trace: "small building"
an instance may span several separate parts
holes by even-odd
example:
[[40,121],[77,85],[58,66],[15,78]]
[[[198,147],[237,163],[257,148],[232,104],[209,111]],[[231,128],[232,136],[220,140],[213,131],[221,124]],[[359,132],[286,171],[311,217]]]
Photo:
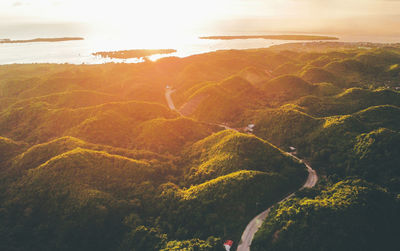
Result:
[[166,89],[170,89],[170,86],[168,85],[166,85]]
[[292,146],[290,147],[289,148],[291,152],[295,152],[296,150],[296,148]]
[[244,129],[245,132],[252,133],[254,130],[255,125],[254,124],[251,124],[247,125]]

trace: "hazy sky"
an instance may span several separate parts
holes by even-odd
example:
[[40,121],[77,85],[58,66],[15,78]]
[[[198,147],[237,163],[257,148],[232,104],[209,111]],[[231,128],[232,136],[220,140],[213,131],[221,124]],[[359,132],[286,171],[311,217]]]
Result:
[[173,27],[184,29],[211,26],[225,31],[236,30],[268,31],[337,32],[353,32],[379,34],[398,34],[400,25],[400,0],[139,0],[10,0],[0,0],[0,25],[11,25],[15,23],[87,23],[91,25],[122,25],[133,29],[152,30],[160,30]]

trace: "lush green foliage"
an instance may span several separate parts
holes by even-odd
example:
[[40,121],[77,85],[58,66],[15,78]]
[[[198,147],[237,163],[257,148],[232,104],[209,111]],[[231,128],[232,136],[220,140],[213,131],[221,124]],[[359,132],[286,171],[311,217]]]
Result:
[[198,90],[191,89],[189,93],[191,95],[182,110],[188,110],[187,106],[192,108],[188,109],[194,112],[188,113],[185,115],[191,115],[201,121],[221,122],[234,120],[240,117],[243,112],[247,109],[250,109],[266,103],[262,91],[246,80],[238,76],[234,76],[219,83],[208,83],[202,86],[198,86]]
[[399,202],[383,189],[368,183],[358,180],[345,180],[315,192],[302,198],[298,197],[285,202],[274,209],[260,230],[256,235],[252,245],[252,250],[333,250],[398,250],[397,237],[400,233],[398,227],[400,220],[398,213],[399,207]]
[[400,169],[399,165],[400,161],[400,133],[384,128],[380,128],[369,133],[365,133],[358,136],[353,150],[354,154],[354,163],[352,163],[352,167],[346,171],[351,175],[357,175],[369,180],[373,181],[379,184],[387,186],[396,192],[400,192]]
[[15,156],[19,153],[23,151],[26,146],[27,145],[22,142],[16,142],[8,138],[2,137],[0,135],[0,170],[5,167],[9,165],[8,163],[3,163]]
[[[224,239],[232,239],[237,243],[243,230],[250,219],[289,193],[298,189],[305,180],[305,167],[280,150],[295,146],[300,157],[307,159],[318,172],[322,183],[335,182],[355,176],[385,187],[386,191],[372,184],[355,180],[343,181],[333,185],[300,192],[296,198],[285,203],[275,210],[257,237],[256,245],[267,243],[277,250],[290,250],[291,245],[310,250],[340,250],[375,247],[378,240],[388,245],[396,238],[390,231],[398,219],[395,213],[399,203],[389,195],[400,191],[399,152],[400,115],[398,85],[400,56],[398,47],[384,48],[380,45],[371,45],[371,49],[340,43],[313,43],[309,46],[291,44],[265,49],[221,51],[183,58],[168,58],[136,64],[76,65],[0,65],[0,250],[220,250]],[[186,117],[166,108],[165,85],[177,90],[172,95],[175,104]],[[254,135],[240,133],[248,124],[255,124]],[[225,123],[238,129],[221,131],[221,126],[213,123]]]
[[293,175],[295,177],[302,174],[296,172],[296,164],[291,157],[287,156],[279,149],[269,143],[262,140],[254,136],[240,133],[230,130],[227,130],[214,134],[192,145],[185,154],[189,163],[185,164],[188,168],[186,179],[191,183],[200,183],[223,175],[242,170],[255,170],[267,172],[276,172],[283,173],[289,176]]

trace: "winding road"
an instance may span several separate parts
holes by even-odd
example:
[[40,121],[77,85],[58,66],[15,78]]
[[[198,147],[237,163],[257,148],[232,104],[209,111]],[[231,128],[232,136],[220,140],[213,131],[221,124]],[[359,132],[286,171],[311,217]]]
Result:
[[[268,215],[271,209],[275,205],[273,205],[252,219],[246,227],[242,235],[241,240],[237,249],[237,251],[249,251],[250,249],[251,243],[253,239],[255,234],[261,226],[264,221]],[[301,159],[291,153],[286,153],[301,163],[304,163],[307,168],[308,174],[307,180],[304,184],[299,190],[306,188],[311,188],[315,186],[318,180],[317,172],[308,164]],[[167,87],[165,94],[168,106],[172,110],[177,112],[180,113],[176,108],[170,95],[175,91]],[[217,124],[209,123],[211,124],[219,126],[225,129],[230,129],[238,131],[237,129],[231,128],[225,125],[221,124]],[[277,203],[281,203],[294,196],[294,192],[286,197]]]
[[[264,221],[268,215],[273,205],[258,215],[250,221],[242,235],[241,240],[237,249],[237,251],[249,251],[250,249],[251,243],[253,239],[255,234],[261,226]],[[307,168],[308,173],[308,177],[305,183],[299,190],[306,188],[310,188],[315,186],[318,180],[317,172],[311,168],[311,166],[306,163],[302,160],[290,153],[287,153],[292,157],[302,163],[304,163]],[[277,203],[281,203],[295,195],[292,193]]]
[[[181,112],[177,109],[176,108],[170,95],[176,91],[169,88],[166,88],[165,95],[165,96],[169,109],[175,111],[181,115],[183,116]],[[222,124],[213,123],[205,122],[209,124],[209,125],[213,125],[218,126],[227,130],[233,130],[238,131],[237,129],[229,127],[229,126]]]
[[171,97],[171,94],[176,91],[169,88],[166,88],[165,95],[165,96],[169,109],[175,111],[179,113],[179,112],[176,108]]

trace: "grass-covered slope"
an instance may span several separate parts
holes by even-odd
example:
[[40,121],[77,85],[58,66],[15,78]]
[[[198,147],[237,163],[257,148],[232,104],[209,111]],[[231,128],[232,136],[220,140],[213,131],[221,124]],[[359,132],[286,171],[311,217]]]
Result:
[[[301,186],[307,175],[306,168],[279,149],[297,148],[297,154],[317,170],[320,182],[324,184],[340,183],[303,192],[273,213],[273,231],[268,228],[260,241],[280,250],[303,250],[335,250],[379,248],[373,243],[375,236],[383,249],[390,250],[390,230],[395,217],[389,219],[399,206],[388,193],[399,193],[398,145],[400,128],[399,105],[399,45],[355,44],[335,43],[287,44],[264,49],[218,51],[184,58],[173,57],[136,64],[72,65],[37,64],[0,66],[0,250],[184,250],[220,250],[222,240],[231,239],[236,243],[250,219]],[[225,123],[240,130],[250,124],[255,124],[253,135],[224,130],[212,123]],[[172,95],[175,104],[186,117],[169,110],[166,104],[165,93],[167,84],[174,91]],[[351,175],[383,186],[387,191],[365,182],[345,181]]]
[[[173,208],[166,208],[174,213],[170,214],[179,227],[175,234],[177,238],[191,238],[193,237],[206,239],[209,236],[220,236],[224,238],[230,238],[238,240],[242,231],[249,220],[261,210],[272,203],[285,195],[290,191],[301,185],[301,179],[290,178],[280,173],[242,170],[218,177],[201,184],[184,189],[165,190],[163,196],[169,202],[173,196],[175,202],[180,205],[176,212]],[[179,228],[186,230],[180,232]]]
[[129,150],[121,148],[117,148],[105,145],[98,145],[86,142],[80,139],[68,136],[66,136],[44,143],[35,145],[18,155],[13,159],[11,167],[16,171],[21,171],[36,168],[52,158],[69,151],[79,148],[88,149],[98,151],[104,151],[108,153],[135,159],[150,159],[167,160],[164,156],[148,151],[140,150]]
[[134,140],[137,146],[157,152],[168,152],[172,154],[176,154],[180,152],[185,145],[189,145],[209,135],[214,131],[219,129],[218,127],[209,125],[204,123],[200,123],[191,119],[180,117],[175,119],[164,119],[159,118],[142,123],[138,128],[138,135]]
[[342,82],[339,77],[338,77],[331,73],[321,68],[314,67],[306,70],[301,73],[301,77],[305,80],[311,83],[319,83],[324,82],[333,83],[339,86],[341,85],[340,83]]
[[[198,86],[197,90],[193,90],[193,94],[187,98],[187,102],[182,109],[185,111],[189,110],[193,112],[186,114],[194,117],[202,121],[223,122],[232,121],[238,118],[245,110],[253,107],[257,107],[265,103],[264,93],[251,83],[238,76],[234,76],[219,83],[206,83],[202,86]],[[189,109],[187,106],[193,106]]]
[[362,134],[358,136],[353,149],[354,159],[352,163],[352,167],[347,170],[349,175],[356,175],[373,182],[389,187],[392,191],[399,192],[400,190],[400,165],[399,167],[400,159],[400,133],[384,128],[380,128],[367,133]]
[[[2,235],[2,247],[6,242],[9,248],[17,247],[22,250],[50,250],[54,249],[65,250],[106,250],[114,248],[125,228],[121,220],[127,213],[140,207],[134,200],[140,198],[139,185],[154,175],[154,170],[147,162],[139,161],[103,152],[77,148],[71,151],[55,156],[39,166],[31,170],[18,180],[8,187],[5,201],[3,205],[1,217],[2,223],[0,234]],[[112,231],[108,231],[111,227]]]
[[275,76],[277,76],[289,74],[295,74],[299,72],[302,68],[303,66],[302,64],[298,64],[290,62],[291,63],[286,63],[279,66],[273,70],[272,74]]
[[394,106],[374,106],[350,115],[334,116],[324,118],[324,124],[311,133],[308,139],[312,148],[308,148],[315,154],[323,154],[319,157],[313,156],[318,159],[320,157],[326,160],[337,163],[337,166],[344,165],[344,163],[349,156],[349,151],[355,143],[356,138],[359,134],[382,128],[388,128],[398,131],[400,127],[398,126],[399,112],[399,108]]
[[21,99],[12,106],[15,107],[22,107],[27,106],[31,104],[44,102],[51,105],[55,108],[76,108],[92,106],[99,105],[105,103],[120,101],[122,99],[116,96],[104,93],[97,92],[84,90],[85,91],[73,91],[57,93],[53,93],[48,95],[25,99]]
[[272,211],[255,237],[251,247],[252,250],[324,250],[328,251],[341,250],[345,251],[349,250],[386,250],[390,251],[398,250],[397,237],[400,233],[398,226],[400,219],[398,214],[399,206],[399,201],[382,188],[359,180],[346,180],[328,187],[319,192],[311,193],[302,198],[294,198],[281,204]]
[[[290,105],[283,106],[278,109],[265,109],[249,113],[244,124],[255,123],[255,133],[258,137],[265,139],[287,150],[291,146],[296,147],[298,153],[309,158],[313,166],[321,173],[343,177],[355,175],[393,189],[398,186],[398,171],[396,154],[398,150],[394,142],[397,138],[397,134],[400,130],[400,118],[398,106],[390,105],[381,105],[368,107],[368,104],[397,102],[396,97],[378,99],[382,95],[397,95],[395,92],[384,90],[382,91],[364,91],[369,95],[379,97],[375,100],[364,99],[365,101],[355,98],[340,102],[335,100],[337,107],[332,106],[318,109],[332,112],[339,107],[345,108],[346,104],[359,104],[358,107],[366,106],[369,108],[345,115],[338,115],[319,118],[311,116],[301,110],[308,110],[298,106]],[[362,141],[369,133],[368,140],[375,142],[371,136],[375,135],[381,140],[374,143],[382,146],[382,153],[374,150],[371,156],[371,163],[367,165],[364,158],[355,153]],[[344,95],[340,95],[332,100],[343,99]],[[347,112],[357,108],[349,106]],[[381,131],[385,132],[381,138],[376,135],[381,135]],[[318,100],[326,100],[327,98],[314,98]],[[377,174],[381,173],[382,177]]]
[[391,105],[382,105],[378,106],[372,106],[368,108],[358,112],[353,115],[363,123],[367,125],[371,129],[375,129],[381,127],[383,127],[398,131],[400,128],[400,107]]
[[268,172],[274,172],[293,177],[300,176],[300,180],[304,174],[299,167],[300,165],[289,156],[284,153],[279,149],[269,143],[254,136],[244,134],[230,130],[225,130],[210,136],[194,144],[185,152],[185,159],[187,162],[187,171],[186,178],[190,184],[196,184],[241,170],[254,170]]
[[293,100],[305,95],[311,94],[315,87],[309,83],[298,77],[293,75],[284,75],[273,79],[263,84],[262,87],[268,97],[276,102],[283,101]]
[[26,143],[22,142],[17,142],[11,139],[3,137],[0,137],[0,170],[6,167],[7,166],[6,162],[10,160],[21,152],[27,147]]
[[248,67],[238,73],[239,76],[251,83],[257,86],[258,84],[271,78],[272,75],[270,74],[268,70],[262,70],[258,68],[252,67]]
[[296,106],[289,105],[274,109],[267,109],[256,111],[249,116],[248,122],[256,124],[255,133],[260,138],[266,139],[276,145],[283,147],[297,146],[301,147],[305,135],[312,133],[315,130],[321,125],[322,121],[303,112]]
[[371,90],[359,88],[350,88],[334,96],[328,97],[304,96],[296,101],[295,103],[304,109],[305,112],[317,116],[326,116],[343,114],[350,114],[367,108],[372,106],[385,105],[391,105],[400,106],[400,93],[386,89],[381,89]]
[[62,136],[75,136],[93,143],[107,144],[115,146],[128,147],[132,142],[132,137],[133,127],[144,121],[157,118],[172,118],[178,116],[170,111],[164,105],[141,102],[131,101],[129,102],[122,102],[108,103],[95,106],[73,109],[62,108],[54,109],[46,103],[33,103],[23,108],[15,107],[11,107],[0,113],[0,134],[19,140],[24,140],[31,143],[41,143]]
[[170,184],[163,187],[162,197],[164,208],[162,215],[167,215],[178,224],[174,226],[168,225],[163,228],[173,228],[174,238],[186,239],[195,237],[205,239],[209,236],[216,236],[238,240],[241,233],[248,221],[268,205],[302,185],[306,178],[307,174],[305,167],[288,155],[269,143],[254,136],[240,133],[232,130],[224,130],[197,142],[187,149],[183,158],[183,164],[185,168],[185,188],[180,188],[176,185]]
[[[89,189],[99,190],[116,195],[118,197],[128,193],[130,189],[129,183],[133,185],[147,179],[151,175],[153,171],[146,162],[131,159],[117,155],[112,155],[105,152],[89,150],[80,148],[75,149],[56,156],[50,159],[36,168],[31,169],[28,173],[26,178],[34,187],[36,185],[45,187],[48,181],[56,186],[66,183],[69,185],[83,186]],[[108,183],[103,183],[101,177],[113,177],[106,182]],[[29,188],[29,185],[25,185],[24,188]]]

